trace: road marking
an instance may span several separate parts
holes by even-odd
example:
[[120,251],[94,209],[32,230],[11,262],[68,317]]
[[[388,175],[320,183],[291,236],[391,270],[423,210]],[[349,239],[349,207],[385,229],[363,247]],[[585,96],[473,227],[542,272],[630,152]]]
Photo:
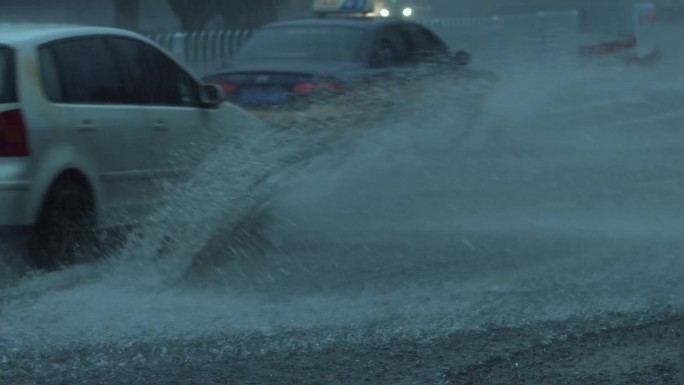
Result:
[[597,108],[608,107],[612,107],[619,104],[623,104],[642,103],[646,100],[642,97],[638,97],[632,96],[630,97],[626,97],[615,99],[604,100],[572,107],[555,110],[554,109],[553,113],[561,113],[559,114],[580,112],[584,110],[588,110]]
[[652,116],[648,116],[643,118],[633,118],[628,120],[618,121],[613,122],[609,123],[600,124],[589,126],[591,129],[618,128],[623,126],[636,125],[643,125],[649,123],[660,122],[669,120],[674,119],[684,119],[684,111],[678,111],[676,112],[670,112]]

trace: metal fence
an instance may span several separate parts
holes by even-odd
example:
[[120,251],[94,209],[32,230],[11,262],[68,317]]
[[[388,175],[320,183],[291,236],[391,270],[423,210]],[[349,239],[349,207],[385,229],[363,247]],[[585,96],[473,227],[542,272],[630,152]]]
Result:
[[580,43],[580,15],[578,11],[565,11],[561,12],[541,12],[529,14],[467,18],[432,19],[421,22],[438,34],[454,49],[463,49],[471,53],[473,60],[481,64],[502,69],[522,63],[529,63],[530,59],[542,66],[565,65],[570,61],[577,60],[577,48]]
[[244,42],[248,39],[252,32],[251,30],[226,30],[224,31],[210,31],[187,33],[182,32],[159,34],[153,34],[147,35],[147,37],[172,53],[193,71],[200,75],[225,66],[231,58]]
[[[545,65],[572,60],[576,60],[580,25],[579,12],[571,11],[483,17],[431,19],[419,21],[439,34],[453,49],[463,49],[469,51],[476,62],[498,68],[510,66],[522,59],[534,58],[535,62]],[[148,37],[173,53],[191,69],[201,75],[226,65],[231,57],[251,35],[252,30],[228,30],[226,31],[210,31],[195,33],[182,33],[152,34]]]

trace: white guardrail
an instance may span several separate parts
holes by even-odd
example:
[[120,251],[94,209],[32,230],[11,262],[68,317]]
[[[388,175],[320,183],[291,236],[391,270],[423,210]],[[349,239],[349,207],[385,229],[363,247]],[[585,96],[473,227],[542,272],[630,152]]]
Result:
[[183,32],[156,34],[147,34],[148,38],[168,50],[198,75],[202,75],[225,66],[242,44],[251,36],[252,30],[227,30],[223,31],[208,31],[187,33]]
[[[550,65],[554,61],[576,60],[579,37],[579,11],[568,12],[543,12],[532,14],[462,18],[437,18],[418,21],[430,28],[443,38],[453,49],[463,49],[469,51],[477,62],[494,67],[509,66],[519,58],[533,59],[544,65]],[[226,65],[231,57],[251,35],[252,30],[228,30],[185,33],[148,34],[147,37],[169,50],[199,75],[218,69]]]
[[439,35],[454,49],[463,49],[470,52],[476,63],[499,69],[503,69],[521,62],[529,63],[530,59],[543,66],[567,65],[568,61],[577,60],[577,50],[580,40],[580,13],[576,11],[565,11],[561,12],[541,12],[530,14],[465,18],[432,19],[421,22]]

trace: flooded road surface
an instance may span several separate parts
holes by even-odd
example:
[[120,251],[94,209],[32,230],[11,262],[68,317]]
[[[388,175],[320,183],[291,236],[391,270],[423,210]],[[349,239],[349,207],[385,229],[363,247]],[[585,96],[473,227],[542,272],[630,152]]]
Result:
[[[147,230],[146,241],[132,243],[104,261],[16,278],[9,267],[0,294],[0,382],[10,384],[258,384],[270,383],[489,384],[679,384],[684,382],[684,287],[681,231],[684,227],[684,115],[678,102],[684,95],[684,80],[666,58],[654,67],[575,68],[544,71],[510,71],[474,126],[467,128],[458,108],[461,96],[455,90],[434,90],[440,97],[390,122],[370,124],[340,151],[326,151],[260,190],[252,190],[253,182],[275,170],[290,153],[285,143],[262,138],[215,156],[199,173],[191,186],[179,189],[160,214],[163,224]],[[252,207],[259,193],[270,198],[266,239],[258,248],[233,248],[221,232]],[[173,234],[165,255],[157,256],[158,240]],[[304,151],[321,142],[303,140]]]

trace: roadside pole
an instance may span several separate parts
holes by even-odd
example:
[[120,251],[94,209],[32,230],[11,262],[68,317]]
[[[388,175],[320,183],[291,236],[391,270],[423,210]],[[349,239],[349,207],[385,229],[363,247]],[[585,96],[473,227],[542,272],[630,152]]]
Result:
[[636,55],[635,59],[638,61],[647,60],[654,57],[658,54],[658,47],[655,30],[657,21],[657,15],[654,3],[638,3],[633,6],[633,18],[634,34],[636,38]]

